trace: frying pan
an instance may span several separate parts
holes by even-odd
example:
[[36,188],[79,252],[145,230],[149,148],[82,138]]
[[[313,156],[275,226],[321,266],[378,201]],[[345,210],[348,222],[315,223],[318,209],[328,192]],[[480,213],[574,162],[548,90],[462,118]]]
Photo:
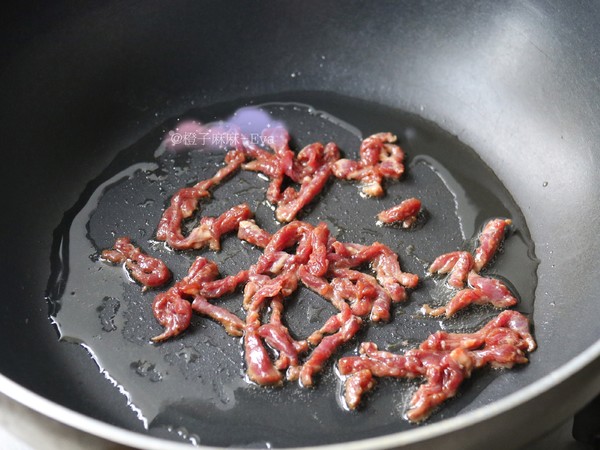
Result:
[[592,3],[568,6],[554,1],[496,3],[435,1],[423,2],[245,4],[201,2],[77,5],[62,2],[9,11],[3,33],[2,101],[4,192],[2,223],[3,249],[2,356],[0,363],[4,392],[34,409],[55,417],[87,432],[134,447],[159,448],[178,445],[172,433],[147,431],[125,399],[80,346],[58,341],[45,299],[55,229],[78,202],[88,183],[104,172],[121,152],[170,119],[195,108],[284,93],[301,98],[310,90],[352,98],[413,114],[439,127],[476,151],[520,207],[540,261],[532,320],[539,346],[527,368],[488,384],[466,407],[428,425],[342,444],[362,448],[447,446],[453,448],[518,446],[547,431],[600,392],[600,347],[598,327],[598,278],[592,275],[600,250],[596,236],[599,214],[600,159],[595,146],[600,134],[597,119],[600,97],[597,80],[600,6]]

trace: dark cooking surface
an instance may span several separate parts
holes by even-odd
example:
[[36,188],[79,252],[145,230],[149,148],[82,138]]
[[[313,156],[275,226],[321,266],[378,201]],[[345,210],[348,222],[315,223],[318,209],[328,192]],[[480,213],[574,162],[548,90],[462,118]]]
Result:
[[[193,118],[203,123],[230,118],[236,107],[253,104],[287,126],[298,149],[314,141],[335,141],[348,156],[356,159],[361,137],[383,130],[393,130],[407,154],[407,173],[400,182],[387,182],[387,195],[380,199],[361,198],[356,183],[334,180],[299,218],[314,224],[324,220],[340,241],[362,243],[383,242],[399,253],[403,269],[418,274],[423,282],[406,303],[394,308],[393,323],[367,326],[343,351],[344,355],[354,352],[359,341],[376,341],[383,350],[400,351],[411,348],[440,328],[452,331],[472,331],[498,313],[492,308],[472,307],[449,320],[425,318],[418,311],[424,303],[446,302],[451,293],[436,279],[425,278],[425,267],[441,253],[474,246],[473,238],[490,217],[511,217],[514,229],[489,272],[507,279],[521,299],[518,309],[529,315],[532,311],[537,265],[524,219],[508,193],[475,153],[435,126],[410,115],[322,92],[313,95],[285,94],[272,98],[300,103],[261,103],[266,99],[237,102],[194,111],[155,130],[121,154],[106,172],[90,184],[78,207],[69,212],[57,235],[54,276],[49,285],[57,322],[64,340],[84,343],[107,374],[129,395],[134,408],[148,424],[151,435],[171,432],[173,438],[184,437],[207,445],[296,446],[335,442],[370,437],[413,428],[402,418],[416,382],[383,380],[359,412],[349,413],[342,409],[339,398],[341,387],[330,365],[318,379],[316,389],[303,389],[291,382],[280,389],[260,388],[244,381],[241,341],[227,336],[220,326],[196,314],[187,333],[160,345],[149,345],[150,338],[162,332],[150,309],[154,291],[141,294],[140,287],[126,280],[122,270],[98,262],[98,251],[111,246],[116,236],[128,236],[165,261],[179,280],[199,253],[217,262],[223,274],[232,274],[253,264],[261,252],[231,236],[224,239],[222,251],[173,252],[153,240],[157,223],[170,197],[180,188],[210,177],[223,159],[223,151],[189,148],[173,152],[159,145],[168,131]],[[253,173],[242,171],[215,189],[212,200],[201,202],[201,215],[214,216],[241,202],[248,202],[259,224],[272,233],[279,228],[265,199],[266,182]],[[302,287],[286,304],[286,322],[295,336],[305,337],[322,325],[334,310],[327,302]],[[421,198],[425,209],[423,222],[411,230],[376,226],[376,213],[412,196]],[[466,382],[457,399],[449,402],[432,419],[432,423],[456,414],[467,407],[493,379],[506,374],[485,370]],[[216,302],[239,314],[242,299],[240,293]],[[263,127],[254,123],[255,133]]]
[[[26,3],[16,15],[6,14],[2,41],[3,56],[0,83],[4,88],[0,116],[3,132],[3,213],[0,218],[3,239],[2,280],[0,372],[39,394],[87,415],[134,430],[142,430],[141,422],[78,346],[58,343],[42,300],[48,277],[52,231],[61,221],[63,213],[75,204],[88,181],[96,178],[122,148],[127,148],[159,124],[191,108],[278,92],[314,90],[333,92],[413,112],[436,123],[479,152],[521,206],[541,261],[534,316],[537,339],[545,344],[532,354],[528,370],[499,377],[468,408],[484,406],[561,368],[597,341],[600,278],[587,275],[600,256],[600,241],[596,240],[600,213],[599,129],[600,101],[597,80],[600,65],[597,56],[600,7],[594,3],[564,6],[564,2],[549,0],[502,4],[495,2],[380,2],[377,8],[357,3],[342,9],[332,2],[271,4],[181,3],[146,2],[133,5],[115,4]],[[563,384],[521,408],[512,409],[496,421],[465,429],[463,442],[490,443],[488,437],[503,433],[517,439],[544,429],[545,418],[573,411],[598,390],[598,376],[584,370],[573,379],[578,389],[563,390]]]

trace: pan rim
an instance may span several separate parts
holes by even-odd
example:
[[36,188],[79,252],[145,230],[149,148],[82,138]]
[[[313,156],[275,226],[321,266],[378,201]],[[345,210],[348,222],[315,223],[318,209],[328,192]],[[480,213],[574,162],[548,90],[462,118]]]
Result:
[[[350,441],[313,447],[325,450],[337,450],[380,449],[404,446],[426,441],[457,430],[466,429],[493,418],[531,400],[567,380],[581,370],[600,359],[600,339],[569,361],[537,381],[499,400],[466,413],[435,423],[414,429],[356,441]],[[149,450],[177,449],[189,449],[191,444],[172,441],[156,437],[149,436],[106,423],[73,410],[47,399],[12,380],[0,373],[0,392],[15,401],[50,419],[72,428],[106,440],[111,442],[136,448],[141,448]],[[195,448],[211,449],[216,447],[199,445]],[[307,447],[286,448],[286,450],[302,449]]]

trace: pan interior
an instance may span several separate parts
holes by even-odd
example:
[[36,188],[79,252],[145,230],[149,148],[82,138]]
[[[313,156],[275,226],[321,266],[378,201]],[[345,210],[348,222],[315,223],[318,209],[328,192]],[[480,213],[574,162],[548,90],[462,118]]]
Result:
[[[241,342],[205,317],[195,316],[185,334],[156,346],[148,341],[162,330],[152,315],[151,304],[156,291],[141,292],[121,268],[108,266],[97,260],[100,251],[111,246],[117,236],[128,236],[150,254],[163,258],[178,280],[182,278],[195,257],[201,254],[215,261],[225,276],[252,265],[261,252],[231,236],[224,238],[222,251],[172,252],[153,239],[159,219],[171,196],[180,188],[212,176],[222,162],[225,152],[190,146],[176,152],[166,149],[164,138],[182,123],[192,120],[203,123],[231,119],[238,108],[251,106],[267,113],[272,120],[284,123],[293,138],[292,147],[298,150],[309,143],[335,141],[346,157],[356,158],[361,139],[375,132],[392,131],[407,154],[407,172],[400,182],[386,182],[387,193],[382,199],[362,198],[355,183],[334,180],[298,218],[314,224],[324,220],[339,241],[369,244],[379,240],[397,252],[404,270],[418,274],[422,282],[405,303],[395,306],[390,324],[368,326],[336,356],[354,353],[359,342],[372,339],[382,349],[398,351],[413,347],[436,330],[466,331],[476,329],[498,311],[476,305],[446,321],[421,316],[421,305],[441,303],[450,294],[440,280],[425,276],[426,267],[438,254],[470,247],[483,224],[492,217],[510,217],[514,224],[501,253],[488,272],[507,281],[520,300],[517,310],[529,315],[533,312],[537,262],[525,219],[510,194],[476,153],[440,128],[416,116],[358,100],[325,93],[303,95],[295,93],[234,102],[191,111],[164,124],[121,153],[97,180],[92,180],[78,205],[57,230],[52,272],[48,290],[52,319],[60,331],[61,339],[82,344],[104,372],[125,395],[151,435],[206,445],[262,447],[306,446],[353,440],[393,433],[414,427],[402,419],[418,381],[382,380],[358,412],[344,411],[340,400],[341,384],[331,363],[318,378],[315,389],[305,389],[292,382],[280,388],[262,388],[245,380]],[[251,172],[242,171],[215,189],[211,200],[201,203],[200,215],[215,216],[234,205],[247,201],[259,225],[273,233],[279,226],[265,200],[266,181]],[[321,325],[334,312],[330,304],[302,287],[287,303],[286,322],[295,337],[304,337]],[[407,230],[376,226],[376,213],[412,196],[421,199],[425,209],[417,227]],[[428,422],[435,422],[462,412],[501,371],[480,371],[461,387],[459,396],[447,402]],[[232,312],[241,314],[241,293],[218,300]]]

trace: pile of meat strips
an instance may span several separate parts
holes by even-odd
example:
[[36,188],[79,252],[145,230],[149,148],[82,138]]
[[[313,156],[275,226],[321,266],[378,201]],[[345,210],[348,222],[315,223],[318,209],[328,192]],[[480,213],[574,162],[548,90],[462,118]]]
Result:
[[[234,275],[220,278],[218,265],[204,256],[197,256],[186,276],[155,297],[152,312],[165,331],[152,339],[157,342],[174,337],[188,328],[193,312],[206,316],[221,324],[230,336],[242,337],[248,378],[259,385],[270,386],[282,384],[283,380],[299,380],[302,386],[313,386],[314,379],[341,346],[352,339],[367,321],[384,322],[389,321],[391,304],[407,300],[407,290],[418,288],[417,275],[402,271],[397,254],[387,246],[377,242],[368,245],[341,242],[331,235],[325,222],[315,225],[295,219],[298,213],[318,195],[330,178],[358,181],[365,196],[383,196],[385,179],[399,179],[404,171],[404,153],[391,133],[375,134],[362,141],[359,160],[342,159],[336,143],[312,143],[296,153],[290,149],[288,132],[281,127],[263,131],[270,150],[263,148],[242,137],[225,156],[225,164],[213,177],[180,190],[173,196],[158,225],[156,238],[175,250],[202,249],[219,250],[221,237],[227,233],[237,233],[237,238],[264,250],[256,263]],[[518,312],[506,310],[473,334],[454,334],[440,331],[430,336],[417,348],[398,354],[378,350],[376,343],[365,342],[360,345],[360,355],[342,358],[336,363],[345,383],[345,399],[349,409],[356,409],[365,393],[373,389],[377,377],[425,378],[412,399],[406,417],[415,423],[426,419],[436,406],[456,394],[460,384],[475,369],[488,365],[505,368],[527,362],[526,354],[536,349],[527,318]],[[441,255],[429,267],[430,274],[447,274],[447,284],[458,291],[446,305],[433,309],[425,304],[423,314],[450,316],[473,303],[489,304],[504,310],[518,301],[498,279],[483,276],[479,273],[496,253],[511,222],[506,219],[491,219],[478,237],[479,245],[473,253],[459,251]],[[252,220],[253,214],[247,204],[240,204],[215,217],[203,217],[191,232],[183,234],[183,222],[197,213],[199,202],[211,198],[211,189],[241,169],[260,172],[270,179],[265,198],[275,206],[275,217],[284,225],[272,235]],[[338,311],[306,339],[297,340],[285,326],[284,313],[286,300],[301,284],[330,302]],[[125,265],[132,277],[147,289],[159,287],[170,281],[171,273],[162,261],[145,253],[125,237],[117,239],[114,248],[101,252],[104,261]],[[397,223],[409,228],[418,220],[422,202],[412,197],[379,214],[377,219],[384,224]],[[215,299],[243,288],[244,319],[216,304]],[[364,273],[368,265],[372,273]]]

